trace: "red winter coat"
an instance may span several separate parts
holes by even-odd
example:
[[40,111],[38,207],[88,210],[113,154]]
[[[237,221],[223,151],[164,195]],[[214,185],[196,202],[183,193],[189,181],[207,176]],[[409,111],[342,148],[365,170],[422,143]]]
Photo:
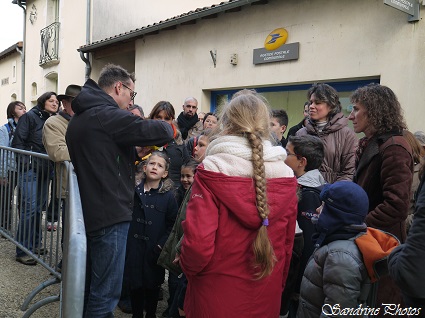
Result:
[[192,193],[187,209],[187,219],[183,222],[184,236],[182,244],[181,265],[188,279],[188,285],[184,308],[188,318],[221,317],[219,318],[250,317],[275,318],[279,316],[281,294],[287,277],[294,239],[297,204],[296,190],[297,182],[295,178],[275,178],[267,180],[267,197],[270,210],[268,232],[277,258],[277,262],[271,275],[260,280],[256,280],[253,265],[254,258],[252,244],[257,235],[261,222],[256,206],[254,181],[250,178],[230,176],[220,173],[208,171],[201,168],[197,173],[192,188]]

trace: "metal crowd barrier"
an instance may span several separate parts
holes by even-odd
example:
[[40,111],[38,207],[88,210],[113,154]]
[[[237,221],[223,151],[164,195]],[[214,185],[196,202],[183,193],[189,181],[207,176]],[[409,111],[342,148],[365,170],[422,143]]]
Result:
[[[20,309],[25,312],[23,318],[31,316],[36,310],[45,305],[56,301],[60,302],[58,317],[82,317],[84,301],[85,271],[86,263],[86,236],[79,191],[76,176],[70,163],[54,163],[50,161],[47,155],[23,150],[0,146],[0,234],[15,244],[17,249],[22,251],[51,273],[52,278],[39,284],[25,299]],[[46,297],[34,303],[31,301],[45,288],[55,284],[60,284],[60,294]],[[57,221],[56,229],[53,228]]]

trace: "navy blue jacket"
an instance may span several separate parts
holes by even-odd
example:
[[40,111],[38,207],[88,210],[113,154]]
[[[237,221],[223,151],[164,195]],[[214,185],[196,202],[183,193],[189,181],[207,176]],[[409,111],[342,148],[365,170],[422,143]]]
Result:
[[128,236],[127,247],[126,271],[130,279],[130,285],[132,289],[143,288],[158,288],[164,281],[165,269],[159,265],[156,264],[162,248],[166,242],[175,222],[178,208],[172,189],[172,183],[167,184],[161,181],[159,188],[144,192],[144,181],[135,189],[135,202],[132,221],[131,220]]
[[[30,151],[46,154],[46,151],[42,141],[42,130],[45,122],[50,116],[50,114],[42,109],[38,104],[22,116],[18,122],[12,141],[12,147],[15,148]],[[22,166],[23,164],[25,169],[30,168],[46,169],[44,173],[46,173],[47,169],[52,169],[52,162],[45,160],[39,160],[38,163],[35,157],[31,159],[32,167],[27,166],[30,160],[29,156],[20,155],[18,157]]]
[[12,147],[25,150],[30,151],[41,153],[47,153],[42,142],[42,131],[45,121],[50,117],[49,113],[41,109],[39,105],[36,105],[25,114],[21,117],[16,128],[12,142]]

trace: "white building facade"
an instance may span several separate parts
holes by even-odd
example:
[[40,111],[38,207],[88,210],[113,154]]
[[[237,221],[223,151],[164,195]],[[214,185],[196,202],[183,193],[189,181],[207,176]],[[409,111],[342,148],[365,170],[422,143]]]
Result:
[[[413,20],[409,14],[385,4],[385,0],[330,0],[326,1],[300,0],[232,0],[216,4],[212,0],[158,1],[135,0],[123,1],[105,0],[38,0],[24,1],[14,0],[26,7],[26,23],[24,44],[25,60],[24,84],[25,104],[30,107],[34,105],[38,96],[50,89],[61,94],[69,84],[83,84],[87,75],[97,81],[101,68],[108,63],[118,63],[136,75],[136,103],[142,106],[147,115],[158,100],[170,100],[179,114],[184,99],[190,95],[199,99],[201,111],[216,111],[236,91],[242,88],[255,88],[267,98],[274,109],[285,109],[290,117],[290,126],[299,122],[307,90],[313,82],[325,82],[334,86],[339,92],[346,115],[350,110],[349,96],[357,87],[376,81],[393,89],[400,100],[410,131],[423,130],[422,118],[425,114],[421,102],[424,98],[425,62],[422,56],[425,48],[425,23],[420,15]],[[266,63],[255,64],[254,57],[256,50],[264,48],[266,38],[274,29],[283,28],[288,32],[286,43],[274,51],[265,53],[286,55],[296,53],[291,59],[269,58]],[[10,71],[10,59],[16,59],[17,81],[13,86],[0,86],[0,112],[15,96],[19,101],[21,94],[20,73],[21,62],[19,52],[0,60],[0,74],[5,78],[3,68]],[[424,4],[415,0],[404,0],[420,9],[424,9]],[[286,49],[289,44],[291,53]]]
[[[89,53],[92,67],[92,77],[96,80],[102,66],[109,62],[120,64],[136,74],[136,102],[148,112],[158,100],[170,100],[178,113],[185,97],[195,95],[200,101],[202,111],[217,110],[235,90],[243,88],[255,88],[267,97],[273,108],[287,110],[290,116],[290,125],[295,124],[300,120],[307,89],[315,82],[327,82],[339,90],[344,110],[348,114],[350,110],[349,95],[358,87],[374,81],[389,86],[397,95],[405,111],[405,115],[410,130],[424,130],[422,119],[425,114],[421,102],[425,97],[422,87],[425,77],[425,62],[422,56],[425,48],[425,32],[424,21],[409,22],[410,15],[387,5],[381,0],[342,1],[338,0],[321,1],[301,0],[265,0],[242,1],[234,0],[187,13],[150,25],[141,25],[135,29],[122,30],[118,35],[92,42],[81,48],[82,52]],[[286,44],[294,44],[300,47],[296,59],[254,65],[254,49],[263,48],[268,34],[278,28],[285,28],[288,33]],[[415,2],[418,8],[423,9],[422,3]]]

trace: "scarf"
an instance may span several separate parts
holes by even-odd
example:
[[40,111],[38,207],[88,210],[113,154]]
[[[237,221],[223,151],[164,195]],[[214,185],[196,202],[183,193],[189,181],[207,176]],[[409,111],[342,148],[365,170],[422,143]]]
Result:
[[198,121],[198,116],[195,112],[195,115],[191,117],[186,117],[184,114],[184,112],[181,112],[177,119],[178,126],[180,131],[182,135],[183,140],[185,140],[187,138],[189,130],[194,126],[195,126]]
[[330,234],[328,234],[316,225],[318,232],[312,235],[312,240],[316,248],[326,245],[334,241],[341,240],[347,240],[357,235],[362,232],[366,232],[368,227],[364,223],[360,225],[353,225],[345,226],[338,230]]
[[[211,142],[206,151],[206,157],[203,162],[205,169],[210,171],[219,172],[232,176],[253,177],[252,150],[247,139],[243,137],[235,136],[221,136]],[[263,141],[263,157],[265,165],[266,174],[266,178],[287,177],[293,177],[293,171],[284,162],[286,155],[285,150],[280,146],[273,146],[269,140]]]

